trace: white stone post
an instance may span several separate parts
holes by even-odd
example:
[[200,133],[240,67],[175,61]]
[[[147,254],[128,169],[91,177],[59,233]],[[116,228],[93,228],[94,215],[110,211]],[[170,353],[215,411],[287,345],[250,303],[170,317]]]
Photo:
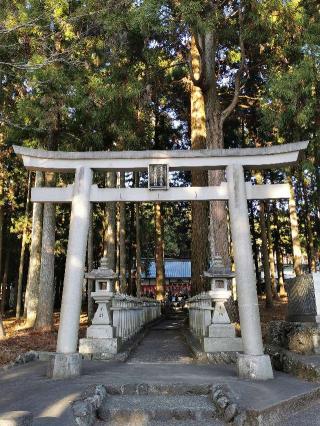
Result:
[[261,379],[261,380],[273,378],[273,373],[269,356],[263,354],[263,348],[256,283],[248,214],[247,198],[243,167],[240,165],[227,166],[227,174],[229,201],[229,207],[233,247],[236,270],[237,293],[242,337],[244,353],[238,356],[237,365],[239,376],[252,379]]
[[90,191],[92,183],[92,171],[90,168],[80,167],[76,170],[73,194],[67,256],[66,262],[60,319],[57,346],[57,353],[51,361],[49,371],[49,375],[55,378],[64,378],[80,375],[80,356],[77,352],[79,323],[80,319],[82,288],[84,273],[87,238],[89,225],[90,207]]

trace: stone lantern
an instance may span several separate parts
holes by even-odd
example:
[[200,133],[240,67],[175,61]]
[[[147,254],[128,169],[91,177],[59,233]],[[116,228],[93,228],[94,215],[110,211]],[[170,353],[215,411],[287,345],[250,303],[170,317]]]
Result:
[[208,337],[204,337],[204,348],[205,352],[242,351],[242,342],[241,338],[237,338],[235,334],[235,329],[231,322],[224,304],[228,300],[231,295],[231,291],[229,289],[231,281],[235,276],[229,266],[224,265],[222,258],[219,256],[215,256],[212,265],[208,271],[204,272],[204,276],[210,279],[211,287],[209,294],[212,299],[214,306],[208,333]]
[[94,280],[95,284],[95,291],[90,294],[98,305],[98,307],[93,318],[92,324],[87,330],[87,338],[114,338],[114,328],[112,324],[111,306],[114,293],[114,282],[118,277],[116,273],[111,269],[108,268],[108,262],[107,258],[103,257],[100,262],[100,267],[91,271],[85,275],[86,278]]

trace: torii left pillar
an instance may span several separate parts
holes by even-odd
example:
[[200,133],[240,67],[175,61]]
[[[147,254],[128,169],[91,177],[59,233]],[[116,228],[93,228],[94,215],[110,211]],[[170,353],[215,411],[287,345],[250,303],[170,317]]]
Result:
[[51,358],[49,366],[48,375],[53,378],[68,378],[80,375],[81,367],[81,359],[80,355],[77,351],[78,340],[79,322],[81,307],[83,275],[85,266],[86,249],[90,214],[90,191],[92,183],[92,169],[85,167],[80,167],[76,169],[73,195],[67,255],[63,290],[61,311],[56,354]]

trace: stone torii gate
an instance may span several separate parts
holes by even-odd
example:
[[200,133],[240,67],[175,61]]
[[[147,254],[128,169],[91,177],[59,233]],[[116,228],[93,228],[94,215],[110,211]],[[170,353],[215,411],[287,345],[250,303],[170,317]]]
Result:
[[[224,200],[229,203],[230,221],[236,271],[236,278],[240,320],[244,353],[239,356],[237,362],[238,374],[242,377],[261,379],[268,379],[273,377],[269,355],[264,356],[254,266],[251,242],[247,200],[286,199],[291,196],[288,184],[253,185],[249,182],[245,182],[244,169],[278,168],[295,164],[299,159],[300,153],[308,147],[308,141],[289,144],[260,148],[181,151],[133,151],[111,152],[107,151],[91,152],[54,152],[13,146],[15,153],[22,156],[25,167],[30,170],[75,173],[75,183],[62,188],[53,188],[45,187],[32,189],[32,202],[66,203],[71,201],[72,206],[60,320],[56,353],[52,361],[53,377],[58,376],[71,377],[80,373],[80,356],[77,352],[79,323],[81,304],[81,291],[85,267],[85,258],[89,221],[90,203],[117,201],[128,202]],[[92,184],[93,171],[146,171],[152,165],[165,165],[168,171],[200,169],[226,169],[226,181],[219,186],[171,188],[164,190],[152,190],[144,188],[100,188]]]

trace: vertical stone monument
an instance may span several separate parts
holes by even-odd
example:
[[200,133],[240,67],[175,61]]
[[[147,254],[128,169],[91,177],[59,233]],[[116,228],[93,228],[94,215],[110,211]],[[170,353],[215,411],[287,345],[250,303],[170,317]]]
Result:
[[288,296],[288,304],[287,321],[294,322],[299,322],[320,323],[320,272],[301,275],[291,279],[286,280],[286,289]]
[[230,269],[230,268],[224,265],[221,257],[216,256],[210,269],[204,273],[204,276],[210,279],[211,283],[211,289],[209,293],[214,304],[214,307],[211,319],[211,323],[208,328],[208,337],[204,337],[203,344],[205,352],[226,352],[230,351],[234,352],[243,350],[242,343],[242,339],[236,336],[235,329],[231,322],[224,304],[229,298],[231,296],[231,292],[228,288],[231,281],[235,274]]

